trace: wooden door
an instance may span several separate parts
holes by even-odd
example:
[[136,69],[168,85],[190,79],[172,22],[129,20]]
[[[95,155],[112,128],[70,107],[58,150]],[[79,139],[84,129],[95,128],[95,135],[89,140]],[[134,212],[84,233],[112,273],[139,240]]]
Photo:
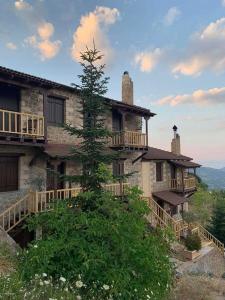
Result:
[[[19,116],[16,116],[6,112],[4,114],[4,119],[3,117],[3,113],[1,110],[8,111],[19,112],[19,91],[16,87],[0,85],[0,126],[0,130],[8,132],[15,132],[18,127],[20,123],[19,120]],[[4,120],[4,125],[3,122],[3,118]]]
[[118,111],[113,111],[112,114],[112,127],[113,131],[122,131],[122,115],[117,112]]
[[18,190],[18,157],[2,156],[0,156],[0,192],[2,192],[13,191]]
[[48,162],[47,165],[47,182],[46,187],[47,185],[47,190],[62,189],[64,188],[64,184],[63,180],[60,180],[59,176],[65,174],[65,164],[66,163],[62,162],[57,165],[57,167],[54,167],[54,165]]

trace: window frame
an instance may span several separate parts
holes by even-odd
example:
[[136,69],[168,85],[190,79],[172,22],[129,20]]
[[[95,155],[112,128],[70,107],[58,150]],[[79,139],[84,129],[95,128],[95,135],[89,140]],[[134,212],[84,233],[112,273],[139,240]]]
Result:
[[[65,98],[58,97],[56,96],[48,95],[47,100],[47,106],[46,121],[48,125],[55,126],[59,126],[57,127],[63,126],[61,125],[65,123]],[[61,110],[62,116],[62,121],[57,120],[56,106],[57,104],[60,105],[62,105],[62,112]],[[51,111],[50,106],[51,104],[53,107],[52,111]],[[51,116],[52,113],[54,116],[52,119]]]
[[[159,161],[157,162],[155,162],[155,172],[156,182],[163,182],[164,178],[163,169],[163,162]],[[160,169],[158,167],[160,164]],[[158,173],[159,171],[160,170],[160,173]]]
[[124,170],[125,164],[124,166],[124,161],[120,160],[115,160],[117,161],[113,161],[112,166],[113,176],[122,176],[124,175],[124,171],[126,170]]

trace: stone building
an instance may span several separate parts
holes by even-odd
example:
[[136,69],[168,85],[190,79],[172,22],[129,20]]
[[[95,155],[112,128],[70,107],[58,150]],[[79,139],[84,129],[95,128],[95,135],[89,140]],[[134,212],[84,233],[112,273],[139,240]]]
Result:
[[[53,170],[61,174],[79,174],[81,166],[63,159],[70,151],[72,147],[79,147],[80,140],[68,134],[61,126],[64,122],[78,127],[82,125],[82,116],[80,112],[81,105],[78,90],[72,87],[2,67],[0,67],[0,212],[14,203],[30,190],[57,190],[70,188],[69,184],[59,180],[55,173],[47,170]],[[174,126],[174,136],[171,147],[171,152],[149,147],[148,136],[148,122],[155,114],[148,109],[134,105],[133,82],[128,73],[124,72],[122,79],[122,101],[104,98],[110,105],[110,112],[107,118],[107,126],[115,133],[108,146],[115,151],[124,151],[121,159],[113,163],[112,170],[114,174],[120,175],[130,173],[134,174],[128,179],[130,185],[137,185],[142,188],[145,196],[154,197],[161,206],[172,215],[177,215],[183,210],[187,210],[187,199],[196,189],[195,181],[187,173],[187,169],[199,167],[190,158],[180,154],[180,138]]]

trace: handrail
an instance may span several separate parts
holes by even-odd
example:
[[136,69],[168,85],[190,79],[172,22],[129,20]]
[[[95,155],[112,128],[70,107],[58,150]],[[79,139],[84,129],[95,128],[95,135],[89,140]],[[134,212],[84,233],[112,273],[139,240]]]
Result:
[[112,145],[115,146],[125,145],[136,146],[147,146],[147,135],[144,133],[132,131],[115,131],[113,136],[112,139]]
[[[8,208],[0,214],[0,228],[1,228],[8,232],[12,229],[32,213],[43,212],[52,209],[53,205],[55,204],[57,200],[63,200],[69,198],[76,197],[82,190],[79,186],[74,188],[62,189],[46,191],[34,192],[29,192],[28,194]],[[104,186],[106,190],[111,191],[113,194],[118,196],[125,192],[126,187],[128,187],[130,183],[123,183],[121,184],[108,184]]]
[[207,240],[213,242],[213,243],[222,253],[224,256],[224,244],[221,242],[214,236],[212,234],[199,224],[196,226],[198,226],[198,230],[200,235]]
[[165,227],[171,227],[171,228],[177,237],[179,238],[180,236],[181,231],[187,228],[188,225],[187,224],[184,220],[176,220],[171,216],[155,201],[152,198],[148,197],[143,197],[144,200],[147,201],[148,206],[150,207],[151,211],[154,215],[154,216],[157,220],[159,222],[158,225]]
[[[76,197],[82,190],[79,186],[74,188],[62,189],[46,191],[36,192],[35,199],[36,207],[35,211],[38,212],[42,212],[51,209],[53,205],[54,205],[56,200],[64,200],[64,199]],[[120,184],[116,183],[114,184],[110,184],[104,185],[105,190],[112,192],[114,195],[119,196],[124,193],[125,189],[129,186],[129,183],[124,183]]]
[[19,112],[11,111],[0,109],[0,132],[5,133],[14,134],[18,134],[22,136],[28,136],[35,137],[39,138],[44,137],[44,116],[41,116],[28,113]]
[[0,226],[7,232],[8,232],[27,217],[33,211],[34,207],[34,201],[33,194],[29,193],[21,199],[17,201],[17,202],[0,214]]

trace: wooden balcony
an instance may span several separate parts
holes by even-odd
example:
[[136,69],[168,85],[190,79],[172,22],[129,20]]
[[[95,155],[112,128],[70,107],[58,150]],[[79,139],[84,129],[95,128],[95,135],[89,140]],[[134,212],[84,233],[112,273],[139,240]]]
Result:
[[112,138],[112,147],[130,147],[141,148],[145,148],[148,146],[147,139],[147,135],[144,133],[129,131],[117,131],[119,132],[114,132],[114,134]]
[[185,178],[182,183],[182,180],[172,179],[171,178],[170,185],[170,189],[173,190],[181,192],[184,191],[189,191],[196,190],[197,186],[195,177],[188,177],[190,178]]
[[44,138],[44,118],[45,117],[26,113],[17,112],[0,109],[0,134],[6,136],[10,135],[11,136],[28,137],[37,139]]

